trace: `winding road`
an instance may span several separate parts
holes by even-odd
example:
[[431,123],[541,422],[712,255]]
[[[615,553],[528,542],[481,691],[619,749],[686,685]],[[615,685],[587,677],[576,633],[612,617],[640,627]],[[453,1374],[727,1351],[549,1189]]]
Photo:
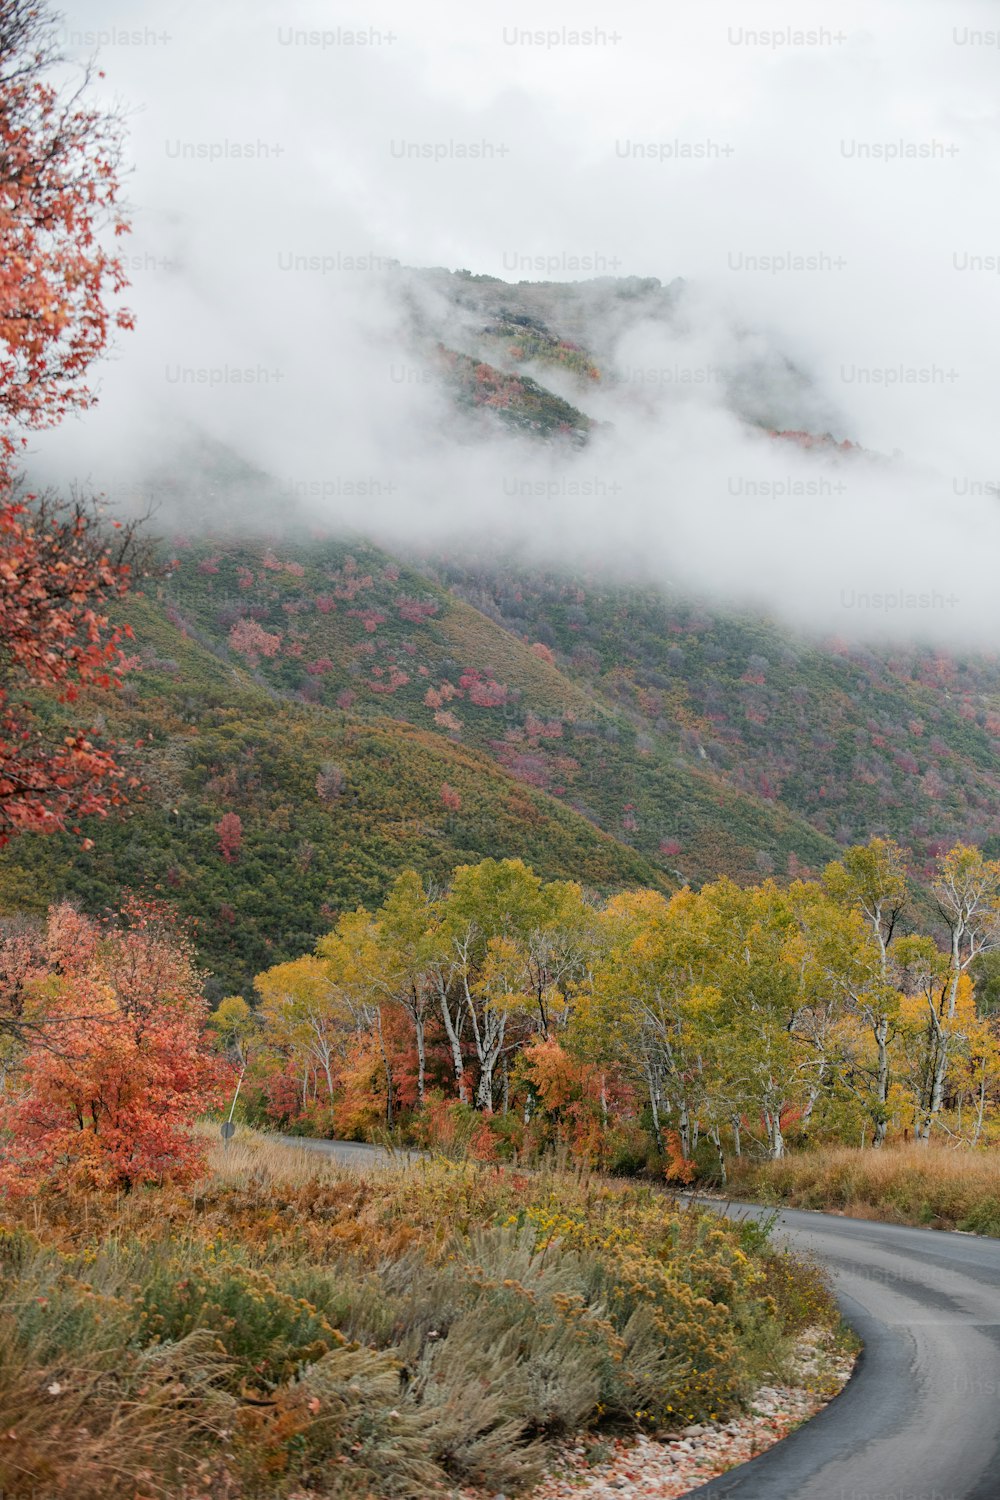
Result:
[[[691,1492],[687,1500],[889,1500],[1000,1500],[1000,1240],[862,1221],[820,1213],[784,1211],[775,1228],[793,1249],[822,1263],[831,1274],[844,1317],[865,1342],[855,1374],[842,1393],[812,1420],[756,1459]],[[768,1211],[735,1203],[726,1209],[731,1215],[760,1217]]]
[[[794,1249],[821,1262],[831,1274],[843,1314],[865,1343],[856,1372],[842,1393],[811,1421],[757,1458],[692,1491],[686,1500],[1000,1500],[1000,1240],[876,1223],[811,1212],[784,1211],[775,1230]],[[369,1166],[387,1158],[376,1148],[333,1142],[295,1142],[349,1164]],[[761,1217],[770,1211],[747,1205],[706,1202],[702,1205],[735,1216]]]

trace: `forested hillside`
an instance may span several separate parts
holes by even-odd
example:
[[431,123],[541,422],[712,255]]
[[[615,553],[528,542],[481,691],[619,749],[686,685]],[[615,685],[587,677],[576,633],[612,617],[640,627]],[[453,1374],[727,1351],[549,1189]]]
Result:
[[309,946],[340,911],[382,896],[393,876],[411,863],[442,880],[458,859],[525,852],[551,876],[573,873],[597,891],[638,883],[670,884],[649,862],[534,786],[524,785],[477,750],[428,726],[412,727],[396,718],[363,719],[338,707],[324,708],[288,688],[273,687],[245,655],[220,640],[216,654],[194,639],[170,602],[137,601],[129,611],[136,637],[135,666],[119,700],[102,703],[104,728],[139,745],[132,758],[146,786],[124,815],[87,823],[93,849],[70,835],[20,839],[0,856],[0,898],[8,911],[43,911],[48,902],[66,894],[94,912],[118,905],[130,891],[165,896],[193,921],[201,959],[212,971],[212,992],[247,988],[257,968]]
[[[1000,853],[1000,662],[996,655],[958,656],[916,645],[904,650],[797,635],[766,617],[729,612],[650,589],[611,586],[595,578],[572,578],[522,565],[448,560],[434,567],[435,577],[523,638],[537,638],[553,650],[575,681],[625,712],[640,734],[664,736],[687,767],[709,766],[729,786],[799,815],[840,843],[875,835],[892,835],[912,849],[918,871],[928,875],[935,857],[957,836]],[[698,852],[678,836],[677,862],[698,874]],[[759,869],[770,874],[769,848],[760,849]]]
[[[890,836],[911,852],[913,874],[926,884],[939,854],[960,839],[1000,853],[1000,669],[996,659],[804,637],[771,620],[687,596],[507,555],[501,541],[439,553],[337,533],[282,501],[283,528],[265,536],[260,516],[275,512],[274,485],[248,465],[208,447],[149,488],[162,516],[161,575],[123,611],[134,632],[123,693],[91,699],[100,729],[136,746],[130,755],[147,791],[122,814],[86,825],[93,850],[68,837],[21,840],[2,856],[0,900],[7,909],[40,911],[59,894],[99,911],[135,889],[169,897],[198,922],[198,945],[216,993],[248,988],[257,969],[307,948],[341,911],[380,900],[397,873],[411,866],[440,881],[458,860],[523,855],[543,876],[578,879],[598,893],[638,884],[666,890],[728,876],[742,883],[810,875],[850,842]],[[596,424],[587,402],[621,382],[611,359],[615,338],[638,317],[668,324],[682,314],[683,286],[631,279],[513,285],[456,272],[398,273],[401,323],[466,421],[516,430],[549,449],[586,443]],[[728,396],[749,427],[780,420],[750,400],[749,355]],[[828,436],[776,430],[802,447],[850,448]]]
[[395,557],[357,540],[258,541],[173,537],[175,567],[127,610],[135,635],[123,694],[99,705],[109,731],[142,747],[132,753],[148,790],[126,814],[88,823],[93,851],[70,838],[22,839],[2,855],[0,894],[8,908],[41,910],[56,894],[70,894],[97,911],[132,889],[167,895],[199,923],[199,947],[220,991],[246,988],[259,967],[307,948],[340,911],[381,899],[395,873],[412,865],[441,880],[458,860],[522,854],[545,876],[573,878],[603,893],[629,884],[668,888],[727,875],[742,882],[816,872],[847,842],[885,834],[911,849],[918,878],[956,838],[978,843],[991,855],[1000,830],[994,733],[1000,726],[995,663],[917,652],[891,654],[794,638],[771,621],[718,612],[661,594],[516,565]]

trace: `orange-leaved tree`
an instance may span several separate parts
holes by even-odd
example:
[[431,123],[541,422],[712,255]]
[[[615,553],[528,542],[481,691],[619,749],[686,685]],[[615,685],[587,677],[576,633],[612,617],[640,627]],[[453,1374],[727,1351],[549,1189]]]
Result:
[[106,348],[113,326],[132,326],[126,309],[113,314],[108,303],[126,285],[123,261],[102,243],[102,231],[125,232],[118,204],[121,133],[118,119],[85,102],[87,75],[71,90],[59,86],[55,18],[33,0],[0,0],[0,845],[17,832],[63,830],[77,817],[106,811],[128,789],[113,747],[100,748],[86,731],[48,726],[24,700],[34,689],[53,690],[62,702],[72,702],[83,686],[112,684],[122,664],[119,635],[109,624],[105,607],[128,590],[132,577],[133,533],[126,527],[113,545],[105,539],[97,510],[80,502],[69,505],[20,494],[10,465],[28,430],[52,426],[67,412],[87,408],[96,398],[86,379],[91,366]]
[[70,706],[84,689],[116,686],[125,665],[120,642],[131,631],[111,625],[106,608],[129,590],[138,555],[133,528],[124,526],[113,546],[103,536],[96,511],[80,502],[68,506],[46,499],[3,500],[13,492],[0,481],[0,847],[16,833],[79,830],[76,820],[117,806],[139,782],[124,766],[121,746],[100,743],[93,729],[66,726],[41,708],[39,690]]
[[35,946],[39,957],[23,985],[22,1010],[35,1026],[34,1046],[27,1047],[8,1077],[0,1103],[0,1183],[14,1192],[32,1190],[50,1181],[127,1190],[144,1183],[190,1179],[203,1165],[203,1145],[191,1129],[200,1113],[219,1102],[227,1070],[212,1053],[203,1034],[205,1013],[199,976],[187,938],[173,926],[165,909],[132,903],[119,918],[100,924],[63,905],[52,909],[44,938]]
[[106,347],[113,324],[131,327],[131,315],[124,308],[112,315],[105,300],[126,286],[124,263],[99,241],[105,227],[120,235],[128,229],[118,206],[121,132],[117,118],[85,102],[87,73],[76,88],[61,88],[52,79],[60,75],[55,18],[34,0],[0,0],[0,415],[0,451],[8,459],[18,446],[19,429],[49,427],[68,411],[88,407],[96,398],[85,382],[90,366]]

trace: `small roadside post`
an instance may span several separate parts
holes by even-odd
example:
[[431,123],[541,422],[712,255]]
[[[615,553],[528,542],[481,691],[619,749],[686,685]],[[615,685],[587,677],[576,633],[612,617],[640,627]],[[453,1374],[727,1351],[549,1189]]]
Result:
[[235,1132],[235,1125],[233,1121],[233,1116],[244,1074],[245,1068],[240,1073],[230,1110],[228,1118],[221,1123],[220,1134],[224,1143],[224,1151],[228,1150],[229,1141]]

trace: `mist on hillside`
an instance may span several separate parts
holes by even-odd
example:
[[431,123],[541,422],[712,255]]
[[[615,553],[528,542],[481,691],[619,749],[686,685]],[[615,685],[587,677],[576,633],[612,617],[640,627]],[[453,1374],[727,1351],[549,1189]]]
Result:
[[[997,305],[989,221],[996,126],[995,57],[967,40],[989,11],[965,3],[918,27],[904,3],[839,7],[835,32],[820,7],[759,8],[760,35],[814,26],[815,43],[760,43],[736,4],[655,16],[636,3],[583,16],[557,4],[545,42],[525,41],[508,16],[435,4],[416,18],[398,6],[331,22],[320,6],[132,6],[126,26],[105,0],[67,8],[64,42],[71,57],[98,48],[107,90],[129,113],[134,233],[127,249],[138,326],[103,369],[99,408],[32,442],[31,476],[88,484],[125,511],[157,504],[157,529],[232,528],[271,531],[288,523],[361,531],[388,545],[455,548],[480,543],[767,608],[800,627],[869,638],[886,635],[993,646],[1000,608],[993,578],[1000,527],[995,441],[996,365],[984,335]],[[490,296],[525,309],[593,357],[601,379],[524,368],[595,423],[585,443],[534,437],[456,407],[432,355],[437,344],[480,358]],[[800,431],[858,445],[805,448],[766,429]],[[587,46],[565,42],[571,24],[605,35]]]

